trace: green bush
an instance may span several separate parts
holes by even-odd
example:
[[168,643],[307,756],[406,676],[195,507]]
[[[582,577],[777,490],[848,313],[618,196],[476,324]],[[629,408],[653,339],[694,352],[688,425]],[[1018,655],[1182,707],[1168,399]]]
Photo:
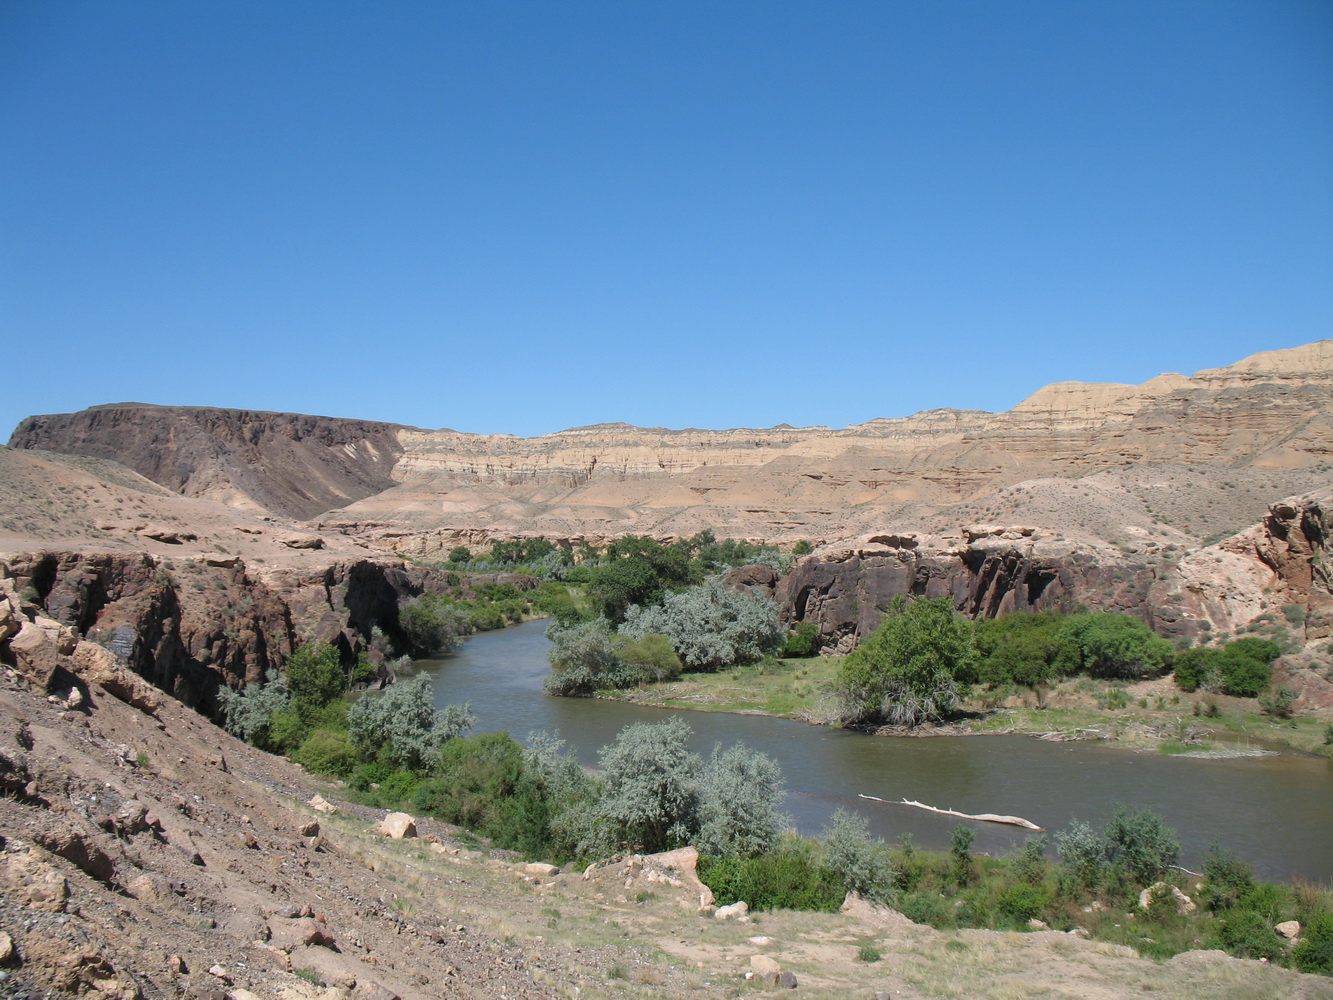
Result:
[[458,824],[490,838],[497,846],[518,851],[529,857],[541,856],[549,846],[552,805],[540,777],[526,768],[524,749],[506,733],[496,732],[453,740],[442,749],[435,776],[422,783],[416,791],[416,807],[448,822]]
[[900,896],[897,907],[901,913],[914,923],[928,925],[937,929],[944,930],[955,928],[958,922],[957,909],[937,893],[925,891],[920,891]]
[[843,703],[843,721],[850,723],[883,722],[911,726],[942,718],[957,709],[976,675],[972,625],[956,615],[950,600],[920,598],[909,604],[901,594],[892,599],[884,620],[841,664],[834,686]]
[[1333,976],[1333,914],[1321,912],[1310,917],[1302,931],[1301,942],[1292,949],[1291,956],[1292,964],[1301,972]]
[[778,655],[785,658],[807,658],[816,655],[819,633],[818,625],[812,622],[798,622],[786,637]]
[[892,891],[895,874],[886,847],[880,839],[869,837],[867,821],[861,815],[840,808],[834,813],[829,826],[825,828],[823,839],[824,866],[838,874],[846,889],[867,898],[886,901]]
[[1052,902],[1050,891],[1043,886],[1021,883],[1008,886],[999,893],[996,900],[996,907],[1000,915],[1015,925],[1024,925],[1030,920],[1039,917]]
[[355,790],[362,793],[370,791],[372,785],[381,784],[393,773],[393,768],[387,764],[377,761],[362,764],[353,770],[349,779],[349,785]]
[[1228,910],[1237,906],[1245,895],[1253,890],[1256,885],[1252,866],[1214,842],[1205,856],[1203,864],[1204,878],[1202,900],[1207,908],[1215,912]]
[[352,772],[359,760],[356,750],[343,732],[325,729],[316,729],[292,755],[292,759],[311,773],[344,777]]
[[1218,944],[1230,954],[1243,958],[1266,958],[1271,961],[1284,957],[1286,950],[1285,942],[1273,929],[1268,920],[1260,914],[1247,910],[1231,910],[1220,922],[1217,933]]
[[377,758],[401,767],[419,771],[433,764],[444,744],[471,729],[477,719],[468,706],[451,705],[442,711],[434,708],[434,693],[430,676],[421,674],[411,680],[392,685],[383,692],[364,694],[346,714],[349,739],[364,759]]
[[1275,718],[1288,719],[1292,717],[1296,698],[1295,692],[1285,685],[1281,685],[1273,691],[1259,696],[1259,702],[1261,711]]
[[1217,663],[1218,651],[1207,647],[1195,647],[1181,652],[1176,655],[1174,667],[1174,677],[1176,685],[1184,692],[1193,692],[1202,686],[1207,687],[1213,686],[1213,679],[1220,676],[1220,668]]
[[1045,881],[1047,870],[1047,863],[1045,855],[1046,837],[1039,834],[1027,838],[1021,850],[1011,861],[1010,870],[1013,877],[1019,881],[1034,886],[1039,886]]
[[699,878],[712,889],[719,906],[743,900],[754,910],[787,909],[836,912],[846,896],[842,881],[836,873],[818,864],[812,845],[806,842],[791,840],[770,853],[751,858],[721,858],[705,854],[699,860]]
[[974,881],[976,876],[971,850],[975,834],[971,828],[960,824],[954,828],[951,834],[951,876],[954,884],[960,887],[966,887]]
[[319,709],[339,698],[347,688],[347,673],[343,668],[338,650],[329,644],[303,645],[295,650],[286,665],[286,685],[290,695],[292,707],[300,714],[307,718]]

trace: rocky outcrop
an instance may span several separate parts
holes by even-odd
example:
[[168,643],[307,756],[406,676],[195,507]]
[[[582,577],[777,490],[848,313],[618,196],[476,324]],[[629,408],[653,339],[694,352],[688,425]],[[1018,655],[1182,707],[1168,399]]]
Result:
[[[158,688],[209,715],[216,711],[218,686],[239,687],[255,681],[286,661],[295,645],[305,642],[334,642],[349,661],[369,649],[373,630],[382,629],[392,641],[397,635],[397,609],[401,599],[444,586],[438,571],[391,561],[340,561],[318,569],[271,569],[253,574],[242,561],[216,566],[205,560],[165,561],[146,554],[45,552],[15,557],[0,565],[0,575],[12,577],[11,588],[54,628],[64,628],[70,637],[88,640]],[[10,638],[10,646],[20,651],[28,641],[28,631]]]
[[398,441],[399,425],[349,419],[200,407],[167,407],[128,403],[94,407],[77,413],[28,417],[15,429],[9,447],[46,450],[115,460],[153,481],[188,496],[208,496],[245,509],[261,509],[286,516],[306,518],[380,492],[394,484],[390,473],[403,451]]
[[1261,523],[1184,557],[1153,587],[1148,599],[1162,624],[1174,619],[1186,635],[1207,632],[1233,634],[1241,627],[1266,621],[1290,631],[1297,640],[1307,642],[1333,637],[1333,590],[1327,546],[1330,533],[1329,510],[1333,494],[1322,493],[1288,498],[1273,504]]
[[1068,610],[1080,603],[1099,609],[1144,613],[1154,572],[1151,567],[1104,562],[1047,540],[1026,527],[966,529],[961,538],[893,534],[868,536],[846,546],[830,546],[798,561],[775,588],[787,620],[815,622],[820,628],[820,647],[827,652],[847,652],[882,621],[889,604],[896,595],[949,599],[960,612],[970,617],[992,617],[1016,611]]

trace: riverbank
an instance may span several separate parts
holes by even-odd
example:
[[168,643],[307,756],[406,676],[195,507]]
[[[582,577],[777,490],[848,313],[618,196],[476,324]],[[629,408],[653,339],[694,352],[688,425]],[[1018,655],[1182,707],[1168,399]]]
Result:
[[[1281,751],[1330,757],[1333,748],[1324,742],[1329,719],[1310,715],[1280,720],[1259,713],[1256,700],[1179,691],[1169,677],[1131,683],[1103,681],[1082,677],[1064,679],[1047,692],[1043,708],[1037,706],[1032,692],[1000,699],[983,695],[968,702],[961,718],[916,733],[884,728],[879,735],[955,736],[981,734],[1021,734],[1057,741],[1093,741],[1124,748],[1194,756],[1239,756]],[[838,710],[832,687],[842,657],[777,660],[713,673],[686,673],[679,678],[634,689],[602,693],[604,697],[644,707],[771,716],[821,725],[836,725]]]

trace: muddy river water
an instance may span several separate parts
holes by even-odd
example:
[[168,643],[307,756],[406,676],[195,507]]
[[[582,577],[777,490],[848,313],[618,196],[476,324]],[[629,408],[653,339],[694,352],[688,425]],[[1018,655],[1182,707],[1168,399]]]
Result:
[[[1195,869],[1214,839],[1254,864],[1260,878],[1333,880],[1333,760],[1284,754],[1211,760],[1137,752],[1086,743],[1050,743],[1023,736],[879,738],[761,716],[680,711],[693,730],[693,748],[706,755],[715,744],[740,741],[775,758],[782,768],[787,792],[785,808],[802,834],[818,834],[837,807],[853,808],[866,817],[873,833],[890,841],[909,832],[918,846],[945,850],[956,819],[893,803],[902,797],[968,813],[992,812],[1024,817],[1054,833],[1077,818],[1099,827],[1117,803],[1156,810],[1180,833],[1183,865]],[[662,721],[672,712],[609,701],[549,697],[540,686],[549,671],[543,621],[473,636],[459,652],[419,664],[434,676],[437,705],[469,701],[480,720],[476,731],[507,730],[522,742],[532,730],[557,730],[585,764],[595,765],[598,751],[629,723]],[[1029,835],[1025,830],[974,822],[977,851],[1003,855]],[[890,800],[883,804],[860,798],[861,793]]]

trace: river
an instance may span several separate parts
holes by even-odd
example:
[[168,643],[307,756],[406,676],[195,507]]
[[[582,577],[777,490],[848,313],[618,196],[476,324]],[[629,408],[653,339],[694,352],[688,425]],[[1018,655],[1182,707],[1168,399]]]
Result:
[[[853,808],[866,817],[873,833],[890,841],[909,832],[918,846],[945,850],[956,819],[893,803],[902,797],[968,813],[991,812],[1022,816],[1054,833],[1077,819],[1099,827],[1117,803],[1156,810],[1179,832],[1183,865],[1195,869],[1213,839],[1253,863],[1260,878],[1333,880],[1333,763],[1327,759],[1289,755],[1208,760],[1126,750],[1083,743],[1050,743],[1023,736],[880,738],[768,717],[707,712],[678,712],[693,728],[693,749],[706,755],[716,743],[742,742],[777,759],[787,788],[785,808],[802,834],[818,834],[836,808]],[[471,637],[459,651],[418,665],[433,674],[437,705],[469,701],[479,720],[477,731],[507,730],[522,742],[534,730],[557,730],[585,764],[596,765],[597,751],[632,721],[662,721],[674,712],[602,700],[557,698],[543,694],[541,683],[549,670],[543,620]],[[1026,830],[973,822],[976,851],[1004,855],[1030,835]],[[863,793],[890,800],[880,803],[858,798]]]

